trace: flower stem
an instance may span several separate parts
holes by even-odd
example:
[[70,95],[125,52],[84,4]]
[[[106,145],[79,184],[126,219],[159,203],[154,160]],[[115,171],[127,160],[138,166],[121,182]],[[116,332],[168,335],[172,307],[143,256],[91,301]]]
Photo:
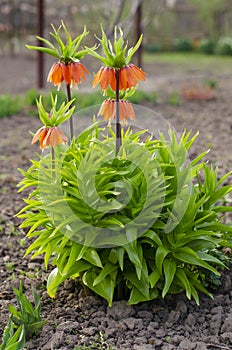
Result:
[[54,181],[55,175],[55,152],[53,147],[51,147],[51,151],[52,165],[52,178]]
[[[73,135],[73,117],[71,116],[69,120],[70,132],[70,138],[72,141]],[[71,89],[69,84],[66,84],[67,96],[68,103],[70,100],[71,102]],[[72,106],[69,107],[69,108],[70,109]]]
[[121,132],[120,115],[119,97],[119,84],[120,74],[120,70],[116,69],[115,73],[116,83],[116,157],[118,153],[121,146]]

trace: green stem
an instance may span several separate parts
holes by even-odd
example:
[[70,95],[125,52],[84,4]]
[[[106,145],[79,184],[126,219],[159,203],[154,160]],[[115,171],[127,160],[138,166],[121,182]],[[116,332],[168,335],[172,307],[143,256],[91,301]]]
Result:
[[80,272],[79,275],[81,282],[82,285],[84,290],[85,296],[89,296],[94,294],[93,293],[92,290],[88,287],[82,282],[82,278],[84,273],[82,272]]
[[117,300],[121,300],[125,298],[124,291],[124,280],[122,279],[117,286],[117,297],[116,295]]
[[[73,117],[71,116],[69,120],[70,132],[70,138],[72,141],[73,135]],[[71,101],[71,89],[69,84],[66,85],[67,93],[67,98],[68,102]],[[70,109],[72,106],[69,107],[69,108]]]
[[55,152],[53,147],[51,147],[51,151],[52,163],[52,178],[54,181],[55,175]]
[[119,86],[120,74],[120,70],[118,69],[117,68],[115,72],[116,84],[116,157],[118,153],[122,143],[121,140],[121,130],[120,117],[119,94]]

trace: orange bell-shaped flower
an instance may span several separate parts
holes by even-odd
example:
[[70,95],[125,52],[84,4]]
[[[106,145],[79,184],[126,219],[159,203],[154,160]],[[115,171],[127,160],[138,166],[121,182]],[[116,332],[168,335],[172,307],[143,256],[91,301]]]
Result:
[[[119,73],[119,90],[124,90],[129,89],[136,86],[138,84],[139,80],[141,80],[145,81],[146,77],[145,79],[146,74],[144,71],[133,64],[130,64],[122,68],[118,69]],[[116,91],[116,77],[115,75],[116,69],[111,67],[101,67],[97,73],[96,74],[94,78],[92,86],[96,87],[99,83],[102,89],[102,90],[106,90],[109,85],[113,91]]]
[[64,134],[59,128],[60,127],[48,127],[44,126],[38,130],[34,136],[31,143],[33,144],[37,142],[39,139],[40,143],[40,147],[42,151],[43,150],[48,146],[52,146],[54,148],[59,144],[67,142],[68,139],[67,138]]
[[[111,99],[106,99],[108,100],[103,101],[98,113],[98,116],[102,115],[103,116],[105,121],[109,121],[113,119],[116,119],[116,106],[117,102],[116,101]],[[120,120],[122,124],[127,124],[127,119],[134,120],[135,118],[135,113],[133,108],[130,102],[125,100],[120,100],[119,102],[119,106]]]

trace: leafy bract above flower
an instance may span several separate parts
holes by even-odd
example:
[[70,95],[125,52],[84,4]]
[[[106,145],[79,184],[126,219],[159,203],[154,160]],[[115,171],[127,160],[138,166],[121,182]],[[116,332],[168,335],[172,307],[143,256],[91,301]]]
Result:
[[[60,87],[63,81],[68,85],[72,87],[80,83],[82,78],[85,82],[86,80],[85,74],[90,74],[89,71],[78,61],[82,58],[87,54],[87,50],[83,49],[78,51],[78,49],[84,37],[88,35],[85,26],[82,35],[77,36],[73,41],[63,21],[61,21],[61,26],[56,30],[52,24],[52,26],[54,33],[50,32],[50,35],[55,39],[57,43],[57,47],[52,43],[48,40],[37,36],[38,39],[44,43],[47,47],[34,46],[26,45],[27,48],[44,52],[59,59],[59,61],[53,64],[48,75],[47,81],[51,82],[56,86]],[[66,42],[65,44],[60,35],[60,34],[61,27],[64,31],[66,36]],[[91,48],[94,52],[95,47]]]
[[115,32],[113,45],[107,37],[102,27],[102,39],[98,39],[100,42],[104,52],[104,56],[102,56],[94,50],[90,48],[86,48],[89,54],[101,61],[105,66],[101,67],[99,71],[96,74],[93,81],[93,87],[96,87],[99,83],[103,91],[110,87],[114,92],[117,89],[116,84],[116,71],[118,71],[119,79],[119,90],[125,90],[137,86],[139,80],[145,80],[146,73],[141,69],[135,65],[130,62],[132,57],[141,44],[142,38],[142,34],[134,47],[127,49],[127,44],[125,44],[123,37],[123,32],[119,27],[119,38],[117,38],[117,27],[115,27]]
[[[54,45],[48,40],[44,38],[37,36],[38,39],[44,43],[47,47],[36,46],[26,45],[28,49],[44,52],[59,59],[62,62],[66,64],[70,62],[75,62],[79,60],[84,57],[87,53],[87,49],[84,49],[77,51],[83,39],[87,36],[89,32],[84,28],[83,32],[73,40],[72,39],[63,21],[61,21],[61,24],[57,30],[55,28],[53,25],[51,25],[54,32],[50,32],[50,35],[57,41],[58,47]],[[65,44],[60,35],[60,34],[61,27],[64,31],[66,36],[66,42]],[[94,47],[92,49],[94,52]]]
[[[108,99],[104,101],[103,102],[99,110],[98,115],[103,115],[105,121],[109,121],[112,119],[116,119],[116,106],[117,102],[112,99]],[[135,118],[135,113],[133,108],[130,102],[125,100],[121,100],[117,103],[119,103],[120,117],[120,122],[123,124],[127,124],[127,120],[129,119],[134,120]]]
[[39,129],[35,134],[32,140],[32,144],[33,144],[40,140],[40,147],[43,151],[43,149],[48,146],[56,147],[58,144],[67,142],[67,138],[59,128],[58,126],[71,117],[76,106],[70,107],[74,101],[74,99],[67,103],[63,102],[59,108],[57,108],[57,96],[54,98],[51,94],[52,107],[49,114],[44,108],[42,101],[42,97],[37,101],[37,105],[40,119],[44,126]]
[[75,99],[73,99],[67,103],[63,102],[59,108],[57,108],[57,96],[55,96],[55,98],[51,95],[52,108],[51,109],[49,114],[44,108],[42,102],[42,98],[41,96],[39,100],[37,100],[37,106],[39,114],[39,117],[41,121],[46,127],[50,127],[57,126],[61,124],[72,116],[73,112],[74,112],[75,106],[71,107]]
[[102,34],[102,38],[96,38],[99,40],[104,52],[105,56],[102,56],[96,52],[93,48],[86,48],[87,52],[94,57],[103,62],[105,66],[114,68],[119,69],[124,67],[128,65],[131,61],[132,57],[139,47],[142,41],[143,35],[141,35],[138,41],[135,46],[128,49],[123,38],[123,32],[121,28],[119,28],[119,39],[118,36],[118,29],[116,25],[114,33],[114,40],[113,45],[109,39],[108,41],[106,34],[101,26]]

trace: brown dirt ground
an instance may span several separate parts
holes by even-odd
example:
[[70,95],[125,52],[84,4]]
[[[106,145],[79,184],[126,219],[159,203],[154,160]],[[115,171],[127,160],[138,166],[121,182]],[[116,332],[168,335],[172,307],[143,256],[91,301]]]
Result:
[[[28,160],[38,148],[30,145],[31,137],[28,130],[34,131],[40,126],[40,122],[34,117],[18,115],[8,118],[0,119],[0,235],[1,242],[0,251],[0,335],[2,332],[8,318],[7,304],[14,301],[12,294],[12,286],[17,285],[22,278],[27,288],[32,282],[42,296],[44,306],[43,317],[48,319],[48,324],[40,337],[33,340],[27,347],[31,349],[72,349],[74,348],[55,339],[52,345],[47,345],[56,332],[56,328],[64,323],[64,318],[60,317],[61,312],[65,313],[65,322],[74,321],[72,315],[72,307],[77,304],[82,313],[82,320],[86,320],[86,313],[91,320],[90,308],[84,309],[85,300],[81,299],[77,300],[78,291],[71,292],[68,285],[58,297],[57,301],[51,303],[42,289],[46,281],[47,272],[41,271],[42,262],[39,258],[31,262],[29,258],[23,258],[26,242],[24,233],[19,227],[19,220],[13,216],[22,205],[22,196],[17,193],[16,186],[20,178],[17,168],[27,168],[29,164]],[[232,129],[232,78],[228,75],[216,75],[217,86],[215,99],[211,101],[187,101],[181,97],[179,105],[172,105],[166,101],[173,91],[179,91],[185,85],[194,82],[201,84],[205,78],[210,78],[212,72],[190,71],[186,67],[175,72],[172,66],[166,64],[155,67],[148,65],[144,68],[151,74],[155,72],[156,78],[149,78],[142,88],[147,91],[158,91],[158,104],[154,107],[148,103],[146,106],[151,108],[158,113],[180,133],[185,129],[195,132],[199,130],[200,134],[190,157],[206,149],[212,149],[206,158],[220,168],[220,174],[232,169],[231,133]],[[231,303],[232,294],[231,289],[231,272],[227,279],[227,288],[224,295],[219,294],[216,300],[220,304],[203,299],[202,312],[209,313],[211,309],[221,305],[223,312],[220,328],[216,333],[209,329],[208,338],[204,338],[202,347],[197,346],[197,341],[201,341],[201,327],[196,327],[186,333],[182,333],[181,324],[184,328],[185,321],[179,323],[180,329],[174,327],[165,328],[162,336],[153,335],[154,341],[146,344],[139,349],[160,349],[164,350],[181,349],[189,350],[194,349],[232,349],[232,329],[229,327],[229,335],[222,337],[222,329],[226,319],[231,319],[232,314]],[[1,77],[0,94],[5,93],[23,94],[27,90],[35,87],[35,63],[30,56],[17,58],[0,57]],[[179,334],[182,338],[173,343],[167,344],[167,329],[174,329],[172,336]],[[161,305],[161,309],[172,313],[176,306],[176,301]],[[106,308],[104,302],[101,307],[98,300],[94,302],[90,300],[86,300],[86,308],[93,303],[97,309]],[[158,125],[152,125],[152,121],[148,120],[146,124],[150,131]],[[194,314],[192,303],[184,302],[188,309]],[[74,335],[70,344],[79,339],[74,331],[68,335]],[[134,311],[150,310],[148,306],[144,305]],[[131,349],[138,349],[139,343],[131,343]],[[183,340],[190,339],[185,348]],[[85,336],[78,330],[81,339]],[[46,72],[49,68],[49,63],[46,63]],[[121,329],[122,333],[126,336],[126,332]],[[189,321],[189,330],[191,327],[191,321]],[[112,337],[109,336],[108,340],[112,341]],[[123,345],[117,348],[123,349]],[[138,331],[134,330],[134,334]]]

